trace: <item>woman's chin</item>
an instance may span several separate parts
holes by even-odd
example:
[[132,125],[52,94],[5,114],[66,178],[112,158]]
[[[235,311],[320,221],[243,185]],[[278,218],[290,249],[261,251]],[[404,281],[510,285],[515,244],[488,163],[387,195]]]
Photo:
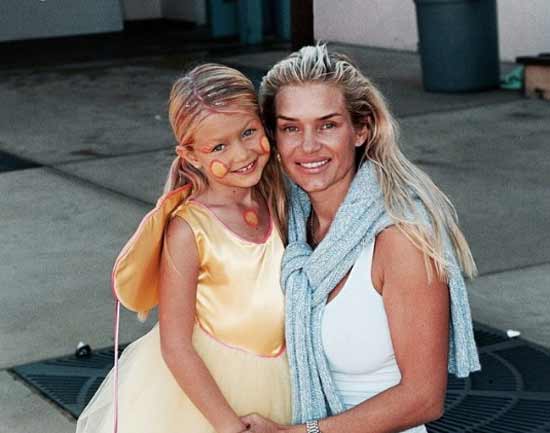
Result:
[[303,190],[309,194],[318,193],[327,190],[330,186],[330,184],[326,182],[321,179],[309,179],[305,181],[302,179],[299,180],[302,182],[296,182]]

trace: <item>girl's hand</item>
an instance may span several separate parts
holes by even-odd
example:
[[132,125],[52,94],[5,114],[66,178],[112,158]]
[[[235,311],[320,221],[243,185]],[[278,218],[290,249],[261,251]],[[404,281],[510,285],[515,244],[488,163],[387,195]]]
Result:
[[241,421],[246,424],[250,426],[248,431],[252,433],[278,433],[283,430],[284,430],[284,426],[278,424],[270,420],[265,418],[258,414],[254,413],[246,416],[241,417]]

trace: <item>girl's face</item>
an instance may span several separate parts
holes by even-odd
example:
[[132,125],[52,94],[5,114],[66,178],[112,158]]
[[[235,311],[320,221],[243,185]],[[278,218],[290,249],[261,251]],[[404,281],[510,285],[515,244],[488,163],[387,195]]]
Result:
[[303,85],[286,86],[280,89],[275,98],[276,118],[276,142],[285,171],[293,181],[308,193],[314,193],[329,190],[336,185],[351,182],[355,171],[355,149],[363,144],[369,132],[366,127],[358,130],[354,127],[341,90],[333,85],[322,83],[308,83]]
[[210,186],[222,185],[230,187],[249,188],[257,184],[260,180],[262,172],[269,159],[269,142],[265,134],[263,126],[258,116],[253,113],[240,112],[236,113],[212,113],[202,120],[193,135],[193,140],[184,156],[187,161],[202,171],[207,178]]

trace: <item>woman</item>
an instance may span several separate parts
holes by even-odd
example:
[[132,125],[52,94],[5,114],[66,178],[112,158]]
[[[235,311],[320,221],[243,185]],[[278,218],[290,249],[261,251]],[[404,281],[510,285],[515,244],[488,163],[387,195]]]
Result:
[[442,416],[446,386],[447,370],[462,377],[479,368],[466,292],[461,271],[470,277],[477,272],[469,248],[456,222],[456,215],[450,202],[425,174],[408,161],[398,148],[396,126],[382,96],[372,84],[345,56],[328,52],[325,46],[303,48],[275,65],[264,78],[260,91],[260,99],[267,127],[275,140],[280,161],[293,183],[290,187],[289,242],[283,259],[282,284],[286,292],[286,335],[292,382],[294,426],[281,426],[254,414],[243,419],[254,433],[275,431],[339,433],[427,432],[423,424]]

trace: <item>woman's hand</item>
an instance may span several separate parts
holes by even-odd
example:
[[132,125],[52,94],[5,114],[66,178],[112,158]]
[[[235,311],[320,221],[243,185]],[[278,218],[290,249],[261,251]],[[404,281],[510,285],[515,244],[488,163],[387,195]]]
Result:
[[249,415],[241,417],[241,421],[249,426],[248,431],[252,433],[278,433],[281,431],[285,430],[283,426],[263,417],[258,414],[254,413]]

